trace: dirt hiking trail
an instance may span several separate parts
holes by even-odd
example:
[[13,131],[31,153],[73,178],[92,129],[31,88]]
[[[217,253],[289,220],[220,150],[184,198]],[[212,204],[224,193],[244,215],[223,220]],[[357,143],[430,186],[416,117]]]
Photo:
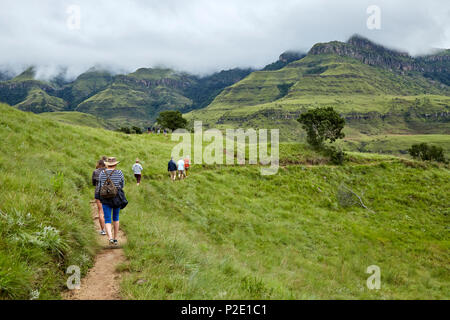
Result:
[[119,230],[119,235],[118,237],[119,247],[109,246],[107,236],[101,236],[99,233],[101,230],[99,226],[97,208],[96,203],[91,201],[91,211],[97,234],[97,240],[103,248],[95,258],[94,265],[88,272],[86,276],[81,281],[81,285],[79,290],[68,290],[62,294],[64,300],[120,300],[120,285],[121,275],[116,270],[116,266],[126,261],[122,246],[126,241],[126,237],[122,230]]

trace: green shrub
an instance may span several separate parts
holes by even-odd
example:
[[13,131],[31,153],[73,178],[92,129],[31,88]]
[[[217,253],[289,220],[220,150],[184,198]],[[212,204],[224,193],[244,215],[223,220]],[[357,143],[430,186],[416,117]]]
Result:
[[142,134],[143,132],[141,128],[134,126],[130,129],[136,134]]
[[122,127],[116,130],[119,132],[122,132],[128,134],[142,134],[143,132],[141,128],[136,126],[131,126],[133,127]]
[[164,111],[159,114],[157,120],[156,118],[157,123],[163,127],[164,128],[168,128],[172,130],[173,131],[179,128],[185,128],[187,124],[187,120],[183,118],[182,113],[179,111]]
[[345,159],[345,154],[342,150],[332,146],[325,146],[323,142],[328,141],[332,143],[345,136],[342,130],[345,124],[345,119],[340,116],[332,107],[326,108],[317,108],[303,113],[297,121],[302,124],[307,133],[307,142],[315,149],[322,152],[329,157],[332,163],[339,165],[343,164]]
[[422,160],[423,161],[429,161],[446,162],[445,158],[443,148],[438,146],[431,145],[431,146],[426,143],[421,143],[419,144],[413,144],[408,150],[409,153],[413,158]]
[[321,148],[325,141],[333,142],[344,137],[345,136],[342,130],[345,124],[345,119],[340,116],[331,106],[326,108],[318,108],[310,110],[300,115],[300,118],[296,120],[301,123],[306,131],[308,143],[315,147]]
[[329,157],[332,164],[341,165],[344,163],[346,154],[345,153],[343,150],[339,149],[334,146],[326,146],[328,147],[324,147],[324,151],[325,155]]

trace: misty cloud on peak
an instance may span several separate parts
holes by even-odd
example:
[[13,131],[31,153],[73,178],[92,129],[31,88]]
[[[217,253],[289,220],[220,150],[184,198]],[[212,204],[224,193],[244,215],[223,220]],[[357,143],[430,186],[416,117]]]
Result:
[[[307,52],[315,43],[335,40],[346,41],[351,35],[358,33],[380,44],[414,54],[428,53],[433,48],[450,48],[450,3],[446,0],[439,0],[423,2],[415,0],[377,1],[381,16],[381,30],[368,30],[366,22],[369,15],[366,11],[373,1],[359,0],[328,1],[324,0],[288,0],[284,1],[268,0],[230,0],[226,1],[196,0],[143,1],[135,0],[112,1],[58,0],[27,1],[23,0],[2,0],[0,14],[0,69],[6,69],[18,74],[29,66],[36,66],[36,77],[45,79],[60,74],[72,78],[94,66],[116,73],[130,72],[142,67],[164,66],[200,75],[235,67],[258,68],[275,61],[282,52],[289,50]],[[77,23],[77,10],[79,10],[79,29]]]

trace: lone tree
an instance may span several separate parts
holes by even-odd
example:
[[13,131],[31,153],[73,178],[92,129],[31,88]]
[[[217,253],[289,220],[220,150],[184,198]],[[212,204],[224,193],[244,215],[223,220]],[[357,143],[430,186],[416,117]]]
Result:
[[331,143],[338,139],[342,138],[345,136],[342,130],[345,124],[345,119],[340,116],[332,107],[328,107],[324,108],[318,108],[310,110],[300,115],[300,118],[296,120],[301,123],[307,134],[307,142],[317,149],[320,149],[324,147],[324,142],[328,140]]
[[181,128],[185,128],[187,123],[187,120],[182,117],[182,113],[179,111],[164,111],[160,113],[159,113],[158,117],[156,120],[163,128],[167,128],[173,130],[171,131]]
[[446,162],[445,158],[443,148],[438,146],[434,146],[434,145],[431,146],[426,143],[422,143],[418,144],[413,144],[408,150],[409,153],[413,158],[422,160],[423,161],[432,161],[432,160],[440,162]]

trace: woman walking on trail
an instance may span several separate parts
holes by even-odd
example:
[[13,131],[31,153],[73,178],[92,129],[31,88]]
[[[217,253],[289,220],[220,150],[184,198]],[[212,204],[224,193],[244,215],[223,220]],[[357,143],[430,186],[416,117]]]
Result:
[[187,177],[190,166],[190,161],[189,156],[186,156],[184,159],[184,176]]
[[100,234],[102,235],[106,235],[105,229],[105,225],[104,214],[102,206],[100,199],[99,188],[99,176],[102,171],[106,169],[106,168],[105,164],[103,160],[99,160],[97,163],[96,168],[97,169],[93,171],[92,178],[92,183],[95,187],[95,201],[97,206],[98,212],[99,223],[101,228]]
[[[105,163],[107,168],[100,173],[99,180],[99,186],[101,198],[104,214],[106,230],[109,239],[109,243],[113,245],[119,245],[117,240],[119,229],[119,217],[120,207],[116,207],[114,203],[114,198],[109,198],[103,197],[102,192],[102,186],[107,185],[107,179],[109,178],[115,187],[119,189],[123,189],[125,183],[123,174],[121,170],[116,170],[116,167],[119,162],[113,157],[109,157]],[[114,237],[112,237],[111,214],[114,228]]]
[[178,173],[179,177],[180,180],[184,178],[184,161],[185,160],[181,159],[177,162]]
[[140,165],[140,161],[137,157],[135,164],[133,164],[132,169],[137,182],[137,186],[141,185],[140,184],[141,179],[141,175],[143,168],[141,164]]

